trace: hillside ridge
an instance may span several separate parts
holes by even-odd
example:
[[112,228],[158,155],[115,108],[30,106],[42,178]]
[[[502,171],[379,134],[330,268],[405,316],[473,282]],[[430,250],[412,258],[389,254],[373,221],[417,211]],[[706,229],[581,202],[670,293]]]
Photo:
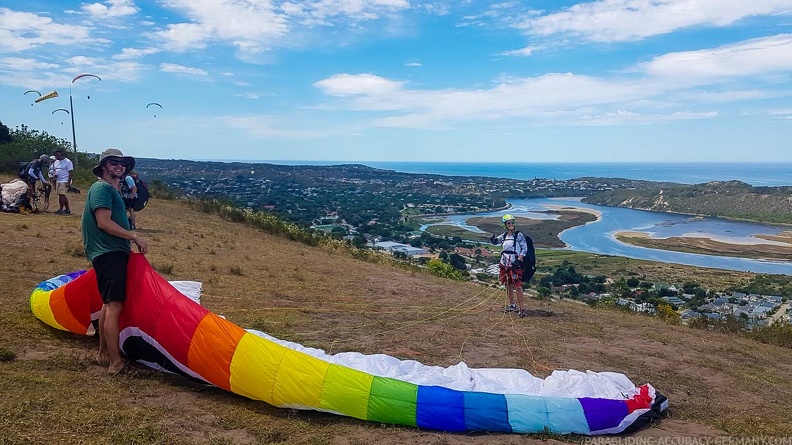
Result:
[[[792,360],[786,349],[716,332],[699,331],[632,314],[589,307],[565,301],[529,299],[527,307],[549,316],[517,319],[501,312],[506,296],[499,290],[357,260],[345,255],[265,234],[251,227],[191,209],[184,202],[153,199],[138,219],[141,235],[149,239],[149,261],[166,279],[198,280],[204,283],[202,305],[239,325],[333,353],[345,351],[386,354],[444,367],[464,361],[471,367],[521,368],[542,377],[557,369],[622,372],[636,384],[650,383],[670,399],[670,415],[656,426],[633,434],[640,437],[792,436],[787,419],[791,397]],[[10,443],[73,443],[88,433],[94,443],[113,443],[136,440],[151,443],[399,443],[435,444],[546,443],[547,437],[520,438],[510,435],[461,435],[378,425],[321,413],[294,413],[158,374],[143,372],[133,378],[109,379],[93,358],[97,341],[56,331],[40,323],[29,313],[28,296],[35,285],[46,278],[89,266],[81,254],[79,222],[84,196],[71,197],[74,216],[0,214],[0,230],[10,251],[26,253],[4,257],[5,288],[0,297],[0,346],[16,357],[0,364],[0,376],[5,382],[0,410],[0,437]],[[40,422],[40,410],[24,408],[38,400],[45,401],[48,422]],[[109,422],[97,422],[95,410],[111,413]],[[551,440],[572,441],[576,439],[551,436]]]

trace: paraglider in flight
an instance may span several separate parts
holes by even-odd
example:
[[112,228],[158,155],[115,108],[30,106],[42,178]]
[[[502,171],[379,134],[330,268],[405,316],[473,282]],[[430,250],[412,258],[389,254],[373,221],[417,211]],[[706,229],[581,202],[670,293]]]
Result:
[[55,90],[45,95],[41,96],[34,100],[35,104],[45,100],[58,97],[58,92]]
[[[95,78],[101,81],[100,77],[96,75],[85,73],[74,77],[71,82],[72,84],[79,79],[88,77]],[[91,93],[87,94],[87,99],[90,99],[90,94]]]
[[[66,114],[70,114],[68,110],[63,108],[59,108],[57,109],[53,110],[51,114],[53,115],[57,112],[65,112]],[[63,125],[63,122],[61,122],[61,125]]]
[[[163,108],[161,104],[154,102],[150,103],[149,102],[146,106],[147,109],[152,106],[155,106],[160,108],[161,109]],[[156,114],[154,115],[155,119],[157,117]]]
[[[520,369],[471,369],[462,362],[449,368],[428,366],[382,354],[370,355],[348,352],[333,355],[272,337],[262,332],[246,330],[209,311],[181,292],[154,271],[143,254],[131,253],[128,266],[127,297],[120,323],[119,347],[127,357],[152,368],[176,374],[280,407],[323,411],[370,421],[447,431],[474,431],[600,435],[630,431],[659,419],[668,407],[668,400],[648,384],[636,387],[625,375],[613,372],[555,371],[544,380]],[[30,306],[35,316],[52,327],[82,335],[94,335],[102,305],[94,270],[64,274],[40,283],[31,293]]]
[[[34,93],[38,95],[38,97],[41,97],[41,93],[39,91],[33,90],[28,90],[22,95],[27,95],[29,93]],[[31,103],[31,107],[32,106],[35,104]]]

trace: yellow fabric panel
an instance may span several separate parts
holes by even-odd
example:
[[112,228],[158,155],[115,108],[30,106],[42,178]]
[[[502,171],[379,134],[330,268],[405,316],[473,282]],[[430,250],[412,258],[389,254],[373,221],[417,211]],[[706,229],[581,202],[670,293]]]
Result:
[[316,408],[320,407],[320,396],[329,364],[323,361],[303,353],[287,349],[280,364],[273,391],[274,406],[301,407],[311,407]]
[[252,399],[261,400],[275,406],[273,391],[274,383],[283,357],[287,348],[265,339],[246,332],[239,341],[238,345],[231,360],[230,367],[230,388],[233,392]]
[[321,408],[364,420],[368,420],[368,403],[371,386],[374,377],[369,374],[339,365],[330,364],[321,394]]
[[50,293],[39,288],[37,288],[32,292],[30,302],[31,310],[36,317],[45,323],[55,328],[66,331],[68,330],[57,322],[50,306]]

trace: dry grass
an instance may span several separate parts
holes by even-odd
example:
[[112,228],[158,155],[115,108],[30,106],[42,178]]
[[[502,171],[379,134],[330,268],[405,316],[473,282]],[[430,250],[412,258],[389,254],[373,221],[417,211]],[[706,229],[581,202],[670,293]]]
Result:
[[[261,233],[252,228],[189,209],[178,202],[153,200],[137,218],[141,234],[150,240],[149,259],[167,278],[204,281],[203,305],[238,324],[334,353],[352,350],[367,353],[383,353],[445,367],[463,361],[472,367],[523,368],[543,377],[556,368],[623,372],[636,383],[649,382],[670,398],[670,416],[655,427],[635,433],[640,436],[792,435],[788,414],[792,406],[792,360],[789,350],[733,336],[663,324],[657,319],[566,302],[530,299],[527,307],[551,312],[554,316],[518,319],[499,313],[506,299],[501,291],[369,263]],[[580,441],[574,437],[440,433],[364,422],[328,414],[278,409],[213,388],[200,387],[179,378],[147,371],[135,377],[110,378],[94,360],[96,340],[53,330],[30,315],[28,296],[33,287],[43,279],[89,266],[81,256],[79,224],[83,196],[71,196],[74,216],[0,214],[0,234],[3,238],[2,287],[0,293],[0,352],[10,361],[0,361],[0,444],[21,443],[288,444],[505,444]]]

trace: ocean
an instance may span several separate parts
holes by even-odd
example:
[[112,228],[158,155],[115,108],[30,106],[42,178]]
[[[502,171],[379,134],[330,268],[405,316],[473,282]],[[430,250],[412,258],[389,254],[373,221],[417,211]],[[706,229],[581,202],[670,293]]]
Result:
[[376,168],[408,173],[418,173],[454,176],[479,176],[509,178],[522,180],[538,178],[564,180],[584,177],[619,178],[688,184],[695,184],[717,181],[737,180],[756,186],[792,186],[792,163],[609,163],[524,163],[520,162],[502,163],[432,162],[324,161],[244,161],[248,162],[264,162],[285,165],[320,165],[361,164]]

